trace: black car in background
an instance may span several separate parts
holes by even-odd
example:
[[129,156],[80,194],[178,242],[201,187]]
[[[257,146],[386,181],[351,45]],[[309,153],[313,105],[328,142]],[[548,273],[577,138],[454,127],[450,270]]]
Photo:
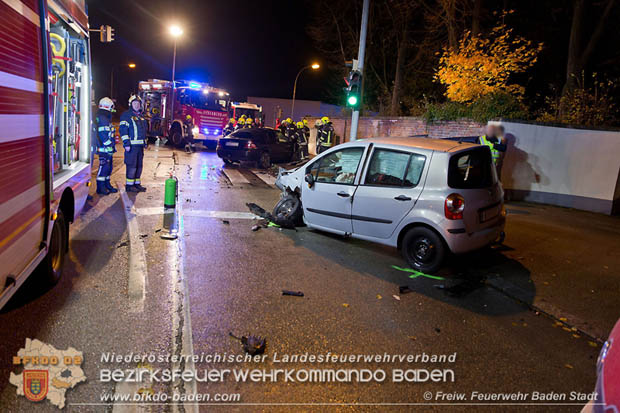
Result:
[[272,162],[289,162],[293,160],[295,155],[294,148],[294,143],[279,131],[272,128],[244,128],[236,131],[226,137],[219,140],[216,151],[217,155],[227,164],[235,162],[256,162],[260,168],[269,168]]

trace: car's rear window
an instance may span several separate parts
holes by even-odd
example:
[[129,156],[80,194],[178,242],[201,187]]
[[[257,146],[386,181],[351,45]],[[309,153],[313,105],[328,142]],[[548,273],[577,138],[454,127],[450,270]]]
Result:
[[244,139],[253,140],[257,142],[264,142],[264,134],[260,131],[254,131],[252,132],[240,130],[240,131],[233,132],[229,137],[231,138]]
[[486,147],[475,148],[465,152],[459,152],[450,158],[448,176],[448,186],[457,189],[469,189],[484,188],[492,186],[494,177],[492,169],[493,167],[490,150]]

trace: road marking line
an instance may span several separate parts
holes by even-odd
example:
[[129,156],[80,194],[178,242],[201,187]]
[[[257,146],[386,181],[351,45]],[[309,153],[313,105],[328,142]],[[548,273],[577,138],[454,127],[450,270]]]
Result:
[[274,177],[265,172],[263,172],[256,170],[251,170],[256,176],[264,182],[269,185],[275,185],[276,179],[276,177]]
[[[256,219],[261,218],[256,215],[249,212],[223,211],[195,210],[189,210],[182,213],[182,216],[188,217],[207,218],[230,219]],[[164,213],[164,207],[146,207],[144,208],[137,208],[135,213],[139,216],[159,215]],[[178,204],[178,211],[180,208]]]
[[[193,346],[190,306],[187,281],[184,271],[185,255],[186,251],[182,202],[177,204],[179,237],[174,242],[174,246],[170,249],[172,261],[174,264],[172,278],[173,304],[172,324],[173,328],[172,344],[174,355],[190,356],[185,358],[186,361],[173,363],[173,369],[188,370],[196,372],[193,360],[194,351]],[[178,379],[174,384],[175,390],[191,396],[197,394],[197,384],[195,380],[187,382]],[[198,405],[184,401],[182,410],[177,404],[173,404],[172,411],[176,412],[180,411],[198,413]]]
[[145,296],[147,272],[146,257],[144,242],[140,237],[140,231],[138,226],[136,209],[126,194],[124,186],[118,183],[117,184],[123,205],[124,212],[127,223],[127,229],[129,240],[129,264],[128,293],[130,301],[135,305],[134,311],[142,312],[144,308],[144,300]]
[[238,184],[248,184],[250,183],[238,170],[230,168],[224,168],[223,167],[222,172],[226,175],[233,185]]

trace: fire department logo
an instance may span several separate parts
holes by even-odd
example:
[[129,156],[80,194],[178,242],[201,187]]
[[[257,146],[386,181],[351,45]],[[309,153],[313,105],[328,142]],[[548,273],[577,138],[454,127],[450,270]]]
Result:
[[48,370],[23,370],[23,384],[24,394],[27,399],[34,402],[38,402],[44,399],[48,392]]
[[86,377],[81,367],[83,360],[83,353],[71,347],[64,349],[57,349],[53,346],[37,340],[26,339],[25,346],[18,351],[17,355],[13,357],[13,364],[16,368],[23,367],[22,373],[10,372],[9,383],[15,386],[17,396],[23,396],[34,403],[47,400],[53,405],[62,410],[65,406],[66,393],[80,383],[86,381]]

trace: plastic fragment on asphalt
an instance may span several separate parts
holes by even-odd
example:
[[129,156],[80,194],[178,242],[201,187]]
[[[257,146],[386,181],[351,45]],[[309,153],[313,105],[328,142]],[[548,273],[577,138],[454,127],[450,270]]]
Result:
[[259,336],[248,335],[248,336],[237,337],[230,332],[229,331],[229,336],[236,340],[241,342],[245,351],[252,356],[255,355],[264,353],[266,346],[266,339]]
[[397,295],[393,295],[393,298],[399,301],[400,301],[400,297]]
[[259,225],[255,225],[251,227],[252,231],[258,231],[261,227]]
[[564,366],[569,369],[574,369],[574,368],[573,366],[569,364],[565,364]]
[[397,270],[404,272],[411,273],[408,278],[416,278],[420,276],[440,280],[444,280],[444,278],[443,277],[426,274],[411,268],[402,268],[395,265],[390,266]]
[[282,295],[295,296],[300,297],[304,297],[304,293],[300,291],[282,290]]
[[417,340],[417,337],[413,336],[409,336],[409,340],[410,339],[414,341]]
[[442,331],[438,328],[435,328],[435,330],[438,334],[439,333]]
[[125,247],[129,245],[129,242],[128,241],[124,241],[122,242],[118,245],[117,245],[116,249],[117,248]]
[[377,294],[376,297],[378,299],[382,299],[382,296],[379,294]]
[[227,220],[223,220],[223,222],[222,220],[223,224],[229,225],[231,223]]
[[350,307],[349,306],[349,304],[347,303],[343,303],[342,306],[346,308]]
[[597,343],[592,341],[588,341],[588,343],[590,346],[595,348],[599,346],[598,345]]
[[581,337],[581,336],[577,334],[573,334],[573,336],[572,334],[573,338],[577,338],[577,339]]

